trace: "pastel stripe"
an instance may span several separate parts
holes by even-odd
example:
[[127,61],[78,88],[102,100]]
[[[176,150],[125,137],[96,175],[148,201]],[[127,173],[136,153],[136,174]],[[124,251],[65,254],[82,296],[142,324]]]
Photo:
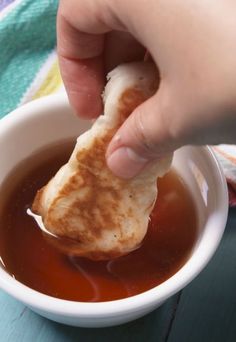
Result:
[[234,163],[236,167],[236,146],[234,145],[228,145],[223,144],[216,146],[216,149],[221,153],[233,163]]
[[[235,162],[232,161],[231,158],[228,157],[225,152],[221,150],[219,146],[214,146],[213,148],[216,154],[217,158],[218,158],[223,169],[225,175],[228,181],[230,180],[232,182],[236,184],[236,166]],[[235,160],[235,159],[232,155],[232,159]]]
[[61,83],[58,64],[57,57],[55,49],[53,49],[43,64],[25,93],[20,102],[20,106],[21,105],[31,100],[39,97],[44,95],[48,95],[55,87],[55,90],[60,87]]
[[33,99],[34,99],[53,93],[57,91],[61,88],[62,84],[62,82],[60,74],[58,61],[56,60],[52,66],[46,78],[41,86],[38,90],[33,97]]
[[16,0],[1,0],[0,3],[0,12],[2,10],[10,4]]
[[11,0],[4,2],[4,0],[2,5],[0,2],[0,20],[3,20],[5,16],[6,16],[22,2],[24,1],[22,0]]
[[4,19],[0,21],[0,44],[1,48],[0,59],[0,118],[18,106],[26,90],[33,81],[36,75],[54,47],[56,39],[55,29],[56,13],[58,4],[58,0],[42,0],[38,1],[26,0],[19,2],[19,6],[15,7]]

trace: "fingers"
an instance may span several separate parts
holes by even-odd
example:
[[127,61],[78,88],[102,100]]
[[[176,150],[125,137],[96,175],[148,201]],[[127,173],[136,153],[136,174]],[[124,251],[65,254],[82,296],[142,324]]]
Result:
[[180,146],[180,143],[177,138],[172,135],[170,122],[168,122],[168,117],[162,104],[162,92],[160,89],[157,95],[154,96],[135,109],[131,115],[120,128],[108,147],[107,156],[107,163],[112,172],[118,176],[127,179],[135,176],[152,161],[161,158],[170,152],[171,152]]
[[144,56],[145,50],[128,32],[124,32],[125,28],[117,19],[115,6],[112,6],[112,13],[105,1],[97,1],[89,0],[85,2],[77,0],[65,0],[60,2],[57,20],[58,54],[61,73],[70,102],[75,111],[80,117],[89,118],[93,118],[101,114],[103,109],[101,96],[105,83],[105,74],[120,63],[137,60],[141,60]]
[[105,81],[104,78],[104,73],[103,71],[104,67],[102,58],[100,56],[89,59],[83,60],[74,60],[70,59],[60,56],[59,60],[61,73],[71,106],[73,107],[77,115],[81,117],[89,119],[94,118],[101,114],[103,110],[101,95],[103,90]]
[[[73,25],[73,12],[68,18],[68,6],[71,6],[69,1],[66,3],[62,1],[58,12],[57,25],[58,49],[58,54],[61,73],[68,95],[69,100],[72,106],[80,117],[92,118],[98,116],[102,111],[102,103],[100,95],[104,86],[104,68],[102,55],[103,51],[104,35],[102,34],[96,36],[92,34],[83,32]],[[107,29],[102,25],[104,27],[98,27],[99,32],[100,31]],[[77,9],[75,6],[74,10],[77,14]],[[100,26],[98,22],[96,26]]]
[[146,52],[145,48],[136,40],[134,38],[131,34],[127,32],[117,31],[113,31],[106,34],[105,47],[105,52],[104,50],[105,58],[105,62],[106,74],[118,65],[124,63],[143,60]]

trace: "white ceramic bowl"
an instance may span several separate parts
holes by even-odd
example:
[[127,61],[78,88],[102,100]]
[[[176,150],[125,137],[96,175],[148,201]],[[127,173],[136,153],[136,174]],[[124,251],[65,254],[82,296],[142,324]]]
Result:
[[[71,325],[83,327],[98,327],[115,325],[130,321],[142,316],[158,307],[168,298],[188,284],[206,265],[214,253],[221,239],[226,223],[228,207],[228,199],[225,179],[220,167],[212,151],[206,147],[185,147],[176,152],[173,165],[176,170],[184,179],[192,193],[197,207],[199,223],[199,236],[192,254],[184,266],[173,276],[158,286],[141,294],[125,299],[107,302],[93,303],[76,302],[58,299],[38,292],[24,285],[13,278],[2,268],[0,268],[0,287],[14,297],[39,314],[55,321]],[[60,94],[34,101],[16,110],[4,118],[0,122],[0,185],[12,169],[20,162],[31,154],[45,146],[55,142],[79,135],[89,127],[90,123],[77,118],[72,114],[65,96]]]

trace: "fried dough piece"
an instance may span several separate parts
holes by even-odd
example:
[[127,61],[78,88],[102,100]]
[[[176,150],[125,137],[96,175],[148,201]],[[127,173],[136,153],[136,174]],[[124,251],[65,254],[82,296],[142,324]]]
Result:
[[51,181],[37,193],[32,208],[33,212],[41,216],[46,229],[60,238],[66,238],[74,242],[67,251],[76,255],[98,260],[114,258],[126,254],[139,247],[147,231],[149,217],[157,196],[157,188],[156,184],[157,178],[166,173],[170,166],[172,155],[149,167],[138,176],[130,180],[123,180],[113,175],[106,165],[105,155],[108,144],[120,126],[133,110],[137,106],[155,93],[158,87],[158,72],[152,63],[137,62],[118,66],[108,76],[108,80],[103,97],[104,101],[104,114],[97,119],[90,130],[78,137],[76,146],[67,164],[62,167]]

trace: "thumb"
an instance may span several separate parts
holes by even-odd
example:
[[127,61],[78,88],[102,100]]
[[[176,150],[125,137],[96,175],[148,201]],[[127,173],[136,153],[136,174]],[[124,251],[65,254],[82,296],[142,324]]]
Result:
[[108,146],[106,157],[108,166],[115,175],[122,178],[128,179],[133,177],[140,173],[149,163],[164,156],[179,147],[178,143],[171,133],[171,126],[167,114],[171,112],[171,105],[163,106],[163,101],[161,89],[159,89],[158,93],[154,96],[146,101],[135,109],[132,113],[119,129]]

